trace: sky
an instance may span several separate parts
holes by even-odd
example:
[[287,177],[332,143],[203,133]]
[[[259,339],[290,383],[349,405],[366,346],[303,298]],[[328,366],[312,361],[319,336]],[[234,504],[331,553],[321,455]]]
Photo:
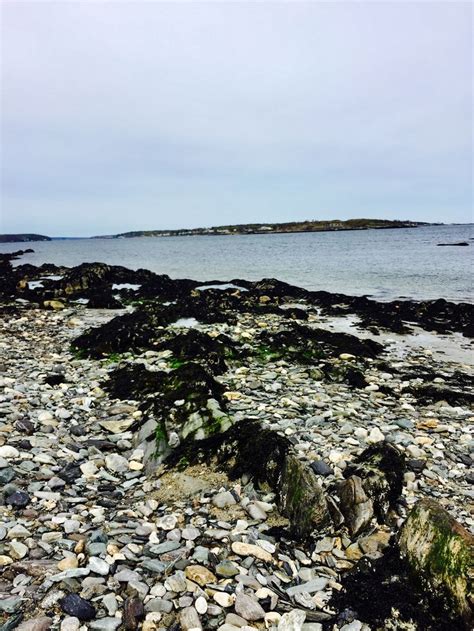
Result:
[[384,2],[149,2],[70,1],[54,2],[14,0],[1,2],[1,180],[0,233],[37,232],[54,236],[84,236],[137,230],[193,227],[240,223],[364,217],[450,222],[473,222],[472,11],[471,2]]

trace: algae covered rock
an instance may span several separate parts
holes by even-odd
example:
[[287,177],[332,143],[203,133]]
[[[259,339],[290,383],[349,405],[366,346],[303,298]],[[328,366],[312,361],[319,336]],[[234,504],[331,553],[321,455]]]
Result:
[[412,570],[433,595],[446,600],[449,608],[461,617],[467,628],[472,628],[474,621],[474,537],[466,530],[435,501],[423,498],[415,506],[405,523],[400,533],[399,544],[402,556],[406,559]]
[[232,357],[238,352],[237,348],[237,344],[228,337],[222,334],[217,337],[213,337],[196,329],[189,329],[191,330],[176,335],[172,335],[168,338],[155,345],[155,350],[159,351],[168,350],[172,352],[177,364],[193,361],[198,361],[206,366],[215,375],[225,373],[228,369],[226,361],[226,357]]
[[328,511],[323,492],[317,477],[311,468],[300,460],[292,453],[287,453],[284,462],[279,490],[279,505],[281,512],[291,520],[293,534],[298,537],[304,537],[309,535],[311,531],[318,528],[323,524],[328,522]]
[[131,399],[141,401],[141,410],[154,417],[157,423],[156,438],[159,447],[167,443],[167,435],[171,432],[176,433],[180,439],[190,438],[200,440],[208,436],[227,430],[232,423],[226,412],[226,402],[223,396],[224,387],[216,381],[210,371],[197,363],[189,362],[169,372],[161,371],[150,371],[142,364],[129,364],[112,371],[104,386],[114,397],[127,400]]
[[367,448],[348,466],[344,473],[345,477],[356,475],[361,479],[364,492],[373,503],[374,512],[379,522],[385,523],[390,510],[394,507],[402,492],[404,475],[406,467],[404,455],[395,447],[385,442],[381,442]]
[[337,357],[342,353],[350,353],[360,358],[368,357],[373,358],[382,352],[384,347],[379,343],[369,339],[361,339],[351,334],[334,332],[323,329],[313,328],[295,323],[289,327],[275,332],[263,331],[260,335],[258,351],[260,355],[267,356],[268,359],[274,360],[282,358],[294,360],[304,364],[311,364],[318,360]]

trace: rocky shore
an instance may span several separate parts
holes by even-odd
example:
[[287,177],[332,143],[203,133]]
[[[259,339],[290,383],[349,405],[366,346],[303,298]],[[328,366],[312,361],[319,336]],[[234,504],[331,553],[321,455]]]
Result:
[[369,299],[303,290],[272,279],[256,282],[202,283],[96,263],[70,268],[10,264],[13,255],[0,255],[0,487],[0,627],[1,631],[95,630],[215,630],[343,631],[471,629],[473,624],[474,430],[472,366],[473,305],[440,301],[378,303]]

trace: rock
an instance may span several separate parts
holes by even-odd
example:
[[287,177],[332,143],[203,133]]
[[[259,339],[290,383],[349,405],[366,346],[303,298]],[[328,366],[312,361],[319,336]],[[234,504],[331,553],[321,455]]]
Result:
[[242,592],[236,594],[235,603],[235,610],[238,615],[248,621],[256,621],[264,618],[265,612],[257,600]]
[[184,572],[179,571],[174,574],[168,577],[165,582],[165,586],[168,591],[179,593],[187,591],[187,585],[186,578]]
[[17,631],[47,631],[51,626],[53,622],[52,618],[45,616],[34,618],[27,620],[23,622],[17,627]]
[[196,600],[194,604],[196,610],[198,614],[202,615],[206,614],[208,606],[207,604],[207,600],[202,596],[201,596],[196,599]]
[[416,504],[402,528],[399,540],[399,544],[402,556],[406,558],[416,576],[439,598],[445,598],[463,620],[468,628],[474,626],[474,611],[472,597],[474,582],[474,537],[449,515],[437,502],[424,498]]
[[185,569],[185,574],[188,579],[194,582],[203,587],[209,584],[213,584],[217,582],[215,575],[209,570],[203,566],[197,565],[188,565]]
[[212,500],[212,503],[219,508],[224,508],[236,504],[236,499],[230,491],[225,491],[215,495]]
[[60,631],[79,631],[80,626],[80,622],[78,618],[70,616],[65,618],[61,621]]
[[68,556],[58,562],[57,566],[60,571],[62,572],[71,569],[73,569],[78,567],[78,561],[77,557],[73,556]]
[[402,492],[404,475],[406,470],[405,459],[398,449],[387,443],[379,443],[368,448],[350,464],[344,472],[345,478],[353,475],[358,476],[361,480],[364,492],[372,502],[376,517],[381,523],[385,523],[388,513],[396,504]]
[[109,574],[110,568],[109,564],[105,561],[97,557],[91,556],[89,559],[89,563],[88,565],[90,570],[95,573],[101,575],[105,576]]
[[381,432],[379,428],[375,427],[370,432],[366,440],[367,440],[368,443],[373,444],[383,441],[385,438],[384,434]]
[[127,598],[124,604],[123,621],[125,628],[129,631],[133,631],[137,628],[139,623],[145,616],[145,612],[144,607],[142,602],[139,598],[135,597],[130,597],[132,598]]
[[2,445],[4,446],[0,446],[0,457],[5,459],[6,460],[13,460],[19,458],[20,454],[20,453],[15,447],[8,445]]
[[362,480],[357,476],[353,475],[340,485],[339,489],[340,503],[340,509],[343,514],[351,535],[355,536],[370,524],[373,516],[373,502],[367,496],[362,485]]
[[83,475],[86,479],[94,478],[97,472],[98,472],[98,468],[95,463],[91,461],[88,461],[80,465],[80,469]]
[[16,523],[13,527],[8,530],[8,539],[17,539],[21,538],[22,539],[27,538],[31,536],[31,532],[20,523]]
[[187,607],[182,609],[179,615],[179,619],[182,631],[202,630],[202,626],[198,615],[194,607]]
[[291,587],[286,590],[287,594],[291,597],[297,594],[305,593],[312,594],[312,593],[324,590],[328,583],[328,579],[324,578],[318,578],[302,584]]
[[12,563],[13,563],[13,559],[10,557],[6,555],[0,555],[0,567],[4,567]]
[[107,469],[114,472],[119,473],[123,473],[128,471],[129,467],[128,460],[124,457],[117,454],[108,454],[105,460]]
[[235,600],[235,596],[226,592],[216,592],[212,595],[215,601],[219,606],[226,608],[230,607],[234,604]]
[[32,435],[35,431],[35,427],[34,423],[27,419],[19,419],[19,420],[15,422],[15,429],[20,432],[28,435]]
[[330,520],[324,493],[313,470],[296,458],[292,453],[286,457],[283,469],[279,503],[281,511],[290,519],[292,530],[297,537],[306,537],[315,529],[319,529]]
[[20,609],[22,602],[22,598],[18,596],[11,596],[13,597],[0,598],[0,611],[7,613],[14,613]]
[[124,432],[132,426],[137,420],[133,418],[127,418],[129,419],[114,420],[102,421],[98,424],[102,427],[107,431],[113,434],[119,434]]
[[193,541],[199,537],[201,533],[200,532],[197,528],[191,527],[187,527],[182,530],[182,535],[183,539],[191,541]]
[[340,626],[340,631],[361,631],[363,627],[363,625],[359,620],[355,620],[350,623],[346,624],[341,627]]
[[301,630],[306,619],[306,612],[296,609],[295,609],[287,613],[283,614],[278,624],[278,631],[301,631]]
[[94,620],[90,623],[89,628],[98,631],[115,631],[122,623],[121,619],[116,617],[106,617],[96,620]]
[[43,302],[44,307],[54,310],[63,310],[65,307],[64,303],[60,301],[56,300],[47,300]]
[[88,601],[78,595],[79,594],[70,593],[62,599],[59,603],[63,611],[71,616],[75,617],[82,621],[90,621],[94,619],[96,615],[96,611],[93,605]]
[[7,467],[3,469],[0,469],[0,485],[5,485],[12,481],[15,477],[15,470],[11,467]]
[[156,524],[157,528],[164,529],[162,530],[170,531],[175,528],[177,523],[177,519],[175,515],[166,515],[157,519]]
[[21,542],[15,540],[10,543],[10,548],[9,552],[12,558],[18,560],[24,558],[28,553],[28,547]]
[[274,560],[271,554],[264,550],[259,546],[242,542],[236,541],[232,543],[232,551],[241,556],[247,557],[248,556],[254,557],[260,560],[265,562],[272,563]]
[[6,503],[10,505],[14,508],[24,508],[30,503],[31,499],[28,493],[24,491],[16,491],[10,495],[6,499]]
[[333,469],[322,460],[313,461],[310,465],[313,471],[318,475],[327,476],[333,474]]
[[228,560],[225,560],[216,565],[215,570],[217,575],[227,578],[230,578],[238,574],[239,574],[239,570],[234,563]]

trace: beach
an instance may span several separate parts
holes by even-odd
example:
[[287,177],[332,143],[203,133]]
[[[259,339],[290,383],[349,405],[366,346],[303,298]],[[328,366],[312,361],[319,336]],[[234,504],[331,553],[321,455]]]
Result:
[[[472,563],[474,422],[472,376],[472,304],[444,301],[393,301],[381,303],[362,297],[307,290],[272,279],[206,283],[102,264],[37,267],[4,257],[2,264],[0,474],[3,487],[0,534],[2,628],[78,630],[81,626],[109,631],[116,629],[251,629],[347,630],[469,628],[472,618],[468,564]],[[440,569],[428,561],[442,521],[447,566]]]

